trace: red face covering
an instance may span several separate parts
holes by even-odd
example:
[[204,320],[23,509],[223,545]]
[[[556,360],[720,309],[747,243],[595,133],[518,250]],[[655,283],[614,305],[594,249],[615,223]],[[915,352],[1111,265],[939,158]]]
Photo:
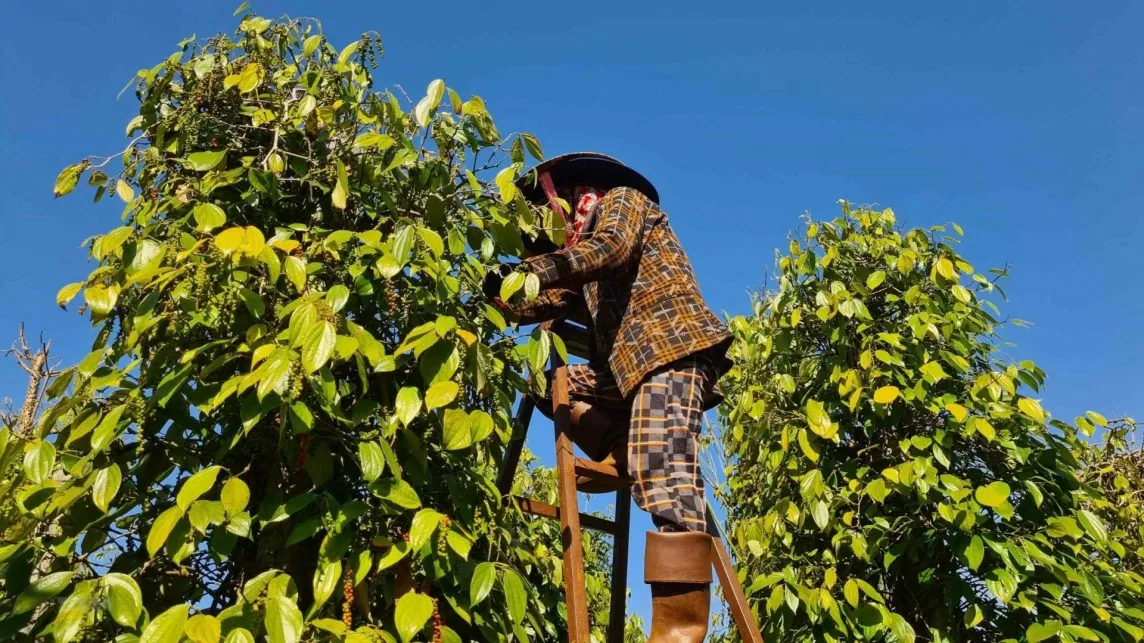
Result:
[[[590,214],[603,195],[603,191],[591,186],[584,185],[576,186],[570,190],[566,189],[561,189],[558,194],[549,176],[541,176],[540,182],[549,200],[550,207],[554,210],[560,212],[564,218],[566,233],[565,247],[571,247],[579,241],[589,220]],[[573,215],[569,217],[557,200],[558,196],[564,198],[574,209]]]

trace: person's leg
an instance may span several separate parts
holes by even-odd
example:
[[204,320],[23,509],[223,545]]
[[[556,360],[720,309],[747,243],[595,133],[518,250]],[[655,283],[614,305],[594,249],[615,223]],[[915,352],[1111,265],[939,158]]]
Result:
[[[603,462],[620,455],[619,466],[623,468],[624,447],[627,436],[627,424],[630,412],[630,403],[625,400],[607,367],[589,364],[568,365],[569,394],[571,406],[572,439],[592,460]],[[550,372],[545,396],[536,398],[537,408],[548,418],[553,418],[552,397],[552,381],[554,374]]]
[[653,609],[650,643],[701,642],[706,635],[709,615],[711,572],[711,539],[706,530],[704,487],[699,462],[699,435],[702,427],[703,403],[714,377],[701,361],[686,359],[651,374],[637,390],[632,407],[627,466],[633,481],[633,496],[640,507],[650,513],[660,531],[648,533],[645,555],[645,581],[651,586]]

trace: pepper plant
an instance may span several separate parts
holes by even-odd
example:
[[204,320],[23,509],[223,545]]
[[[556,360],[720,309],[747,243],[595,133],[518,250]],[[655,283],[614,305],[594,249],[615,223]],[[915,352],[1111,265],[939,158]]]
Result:
[[[529,134],[500,135],[481,97],[463,98],[439,79],[411,100],[402,89],[374,89],[382,41],[374,33],[335,47],[314,19],[265,19],[242,7],[236,32],[182,42],[174,53],[133,80],[140,113],[127,124],[128,146],[112,157],[89,157],[62,170],[54,185],[60,198],[84,182],[102,199],[122,201],[122,225],[85,242],[96,269],[58,292],[59,306],[76,305],[96,329],[91,353],[59,375],[46,392],[50,403],[29,435],[0,428],[0,496],[15,498],[20,514],[6,520],[0,542],[0,637],[50,637],[56,641],[352,641],[560,640],[565,629],[558,527],[505,506],[493,482],[500,456],[515,430],[509,418],[514,401],[561,343],[538,330],[523,338],[481,294],[482,276],[499,258],[522,253],[521,235],[554,223],[550,212],[533,215],[513,186],[529,156],[541,158],[540,144]],[[589,556],[595,605],[608,602],[601,558]],[[535,296],[537,283],[521,275],[507,279],[504,295]]]
[[1033,361],[1010,359],[999,337],[1003,324],[996,304],[1005,270],[978,271],[959,254],[960,227],[902,230],[892,211],[853,207],[843,201],[841,216],[829,222],[806,221],[777,262],[777,289],[757,296],[750,315],[732,319],[734,367],[723,382],[728,396],[720,415],[730,469],[723,499],[748,596],[769,640],[812,641],[1138,641],[1144,637],[1144,578],[1126,564],[1138,555],[1124,545],[1126,533],[1110,520],[1105,492],[1086,468],[1089,435],[1109,422],[1092,411],[1070,423],[1051,417],[1038,400],[1047,376]]

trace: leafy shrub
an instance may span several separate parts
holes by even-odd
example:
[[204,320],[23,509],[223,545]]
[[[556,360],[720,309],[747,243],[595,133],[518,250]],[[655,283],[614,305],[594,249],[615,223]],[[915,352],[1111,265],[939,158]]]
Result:
[[750,315],[733,319],[735,366],[724,381],[729,400],[721,412],[727,454],[731,464],[725,501],[749,596],[770,640],[1013,641],[1140,640],[1144,635],[1144,577],[1124,565],[1133,555],[1122,541],[1125,534],[1092,509],[1105,501],[1105,491],[1084,474],[1085,434],[1107,420],[1092,412],[1070,424],[1051,418],[1036,398],[1046,375],[1033,361],[1011,361],[999,346],[1000,316],[992,300],[1006,271],[978,272],[955,251],[962,231],[948,237],[944,228],[901,230],[891,212],[843,206],[842,216],[828,222],[807,221],[778,262],[778,290],[758,296]]

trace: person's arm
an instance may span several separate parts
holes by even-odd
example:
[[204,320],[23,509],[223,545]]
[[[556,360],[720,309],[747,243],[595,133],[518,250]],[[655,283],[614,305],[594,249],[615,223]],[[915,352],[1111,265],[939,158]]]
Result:
[[506,303],[498,299],[498,303],[502,309],[510,313],[519,324],[528,325],[569,316],[583,308],[583,300],[579,293],[567,289],[557,288],[543,291],[532,302],[527,302],[522,299],[513,303]]
[[649,201],[646,196],[634,189],[625,187],[610,190],[597,205],[595,230],[591,237],[569,248],[527,259],[523,262],[529,271],[539,276],[541,289],[563,288],[578,289],[587,283],[607,279],[611,273],[627,265],[641,242],[644,223]]

